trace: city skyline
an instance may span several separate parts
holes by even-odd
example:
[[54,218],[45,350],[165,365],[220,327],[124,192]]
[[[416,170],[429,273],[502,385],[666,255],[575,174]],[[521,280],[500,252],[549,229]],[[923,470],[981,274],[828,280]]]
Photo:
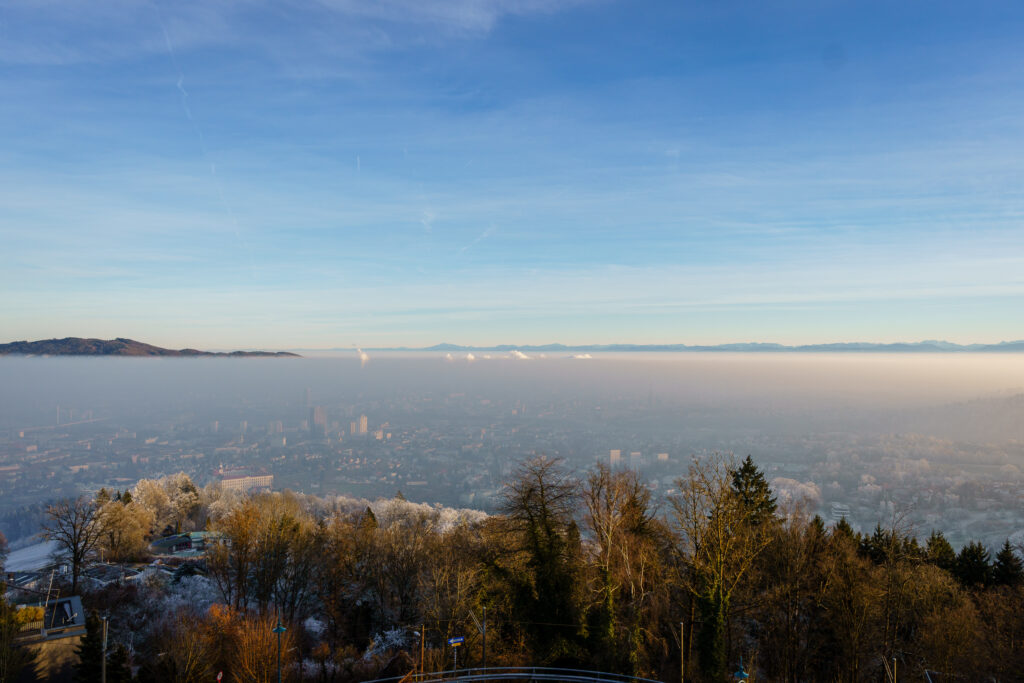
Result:
[[8,133],[0,159],[0,313],[6,340],[73,336],[140,339],[169,348],[304,348],[426,346],[434,344],[779,343],[888,342],[942,339],[959,343],[994,343],[1022,338],[1016,313],[1024,302],[1024,201],[1017,182],[1024,168],[1021,122],[1024,7],[998,2],[975,6],[868,3],[715,4],[513,1],[388,2],[326,2],[303,7],[266,4],[16,4],[5,8],[0,25],[1,124]]

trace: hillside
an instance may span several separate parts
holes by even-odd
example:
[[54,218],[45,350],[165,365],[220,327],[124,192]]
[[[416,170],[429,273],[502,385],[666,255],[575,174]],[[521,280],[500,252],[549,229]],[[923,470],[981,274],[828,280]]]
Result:
[[224,353],[203,351],[188,348],[179,350],[163,348],[125,338],[108,340],[67,337],[69,338],[32,341],[17,341],[0,345],[0,355],[92,356],[122,356],[145,357],[149,356],[172,357],[300,357],[296,354],[287,352],[244,351],[236,351]]

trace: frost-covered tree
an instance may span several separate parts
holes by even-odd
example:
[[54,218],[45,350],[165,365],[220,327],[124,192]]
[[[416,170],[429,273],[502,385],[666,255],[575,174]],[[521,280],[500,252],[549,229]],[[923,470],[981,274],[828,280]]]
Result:
[[153,515],[148,509],[134,502],[124,504],[122,500],[113,499],[103,505],[99,513],[104,529],[100,542],[105,557],[108,561],[121,562],[132,560],[145,554],[147,543],[147,537],[153,524]]
[[187,474],[180,472],[156,480],[142,479],[136,485],[132,493],[133,500],[153,514],[154,530],[159,533],[165,531],[177,533],[193,529],[193,517],[200,509],[200,492]]

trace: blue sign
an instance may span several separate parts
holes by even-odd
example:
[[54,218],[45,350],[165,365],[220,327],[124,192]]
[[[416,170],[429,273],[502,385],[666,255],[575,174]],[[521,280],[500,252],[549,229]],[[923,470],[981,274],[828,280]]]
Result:
[[453,637],[448,639],[448,645],[454,647],[458,647],[464,644],[465,638],[462,636]]

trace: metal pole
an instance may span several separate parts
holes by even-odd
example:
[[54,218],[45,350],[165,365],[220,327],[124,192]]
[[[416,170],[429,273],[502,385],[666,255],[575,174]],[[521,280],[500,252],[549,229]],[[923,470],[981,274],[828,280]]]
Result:
[[281,623],[280,615],[278,615],[277,625],[271,630],[277,634],[277,679],[278,683],[281,683],[281,634],[287,630]]
[[457,672],[457,657],[458,647],[453,647],[454,665],[454,671]]
[[101,680],[101,683],[106,683],[107,648],[108,636],[108,617],[104,616],[103,619],[102,642]]
[[684,622],[680,621],[680,645],[681,649],[680,656],[680,671],[681,677],[680,679],[681,683],[685,683],[685,660],[686,650],[685,631]]
[[421,629],[420,633],[421,637],[421,645],[420,668],[420,673],[421,675],[425,673],[424,665],[425,647],[425,623],[421,625]]
[[487,628],[486,611],[486,607],[482,608],[483,616],[482,651],[483,649],[482,664],[483,668],[487,669],[487,641],[486,632]]

